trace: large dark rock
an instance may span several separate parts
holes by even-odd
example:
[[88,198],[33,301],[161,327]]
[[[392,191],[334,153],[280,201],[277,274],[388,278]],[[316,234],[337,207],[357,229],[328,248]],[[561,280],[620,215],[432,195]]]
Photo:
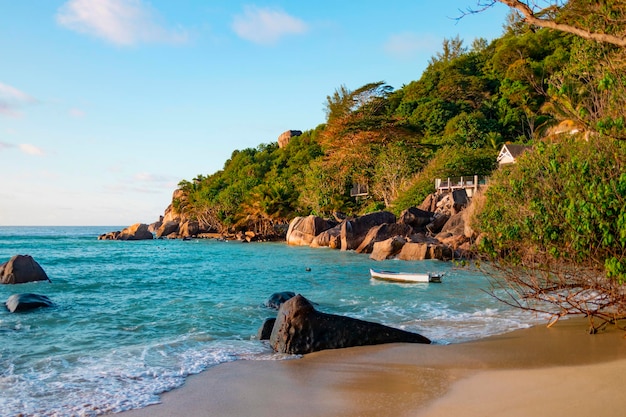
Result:
[[5,304],[8,310],[12,313],[17,312],[21,312],[30,310],[42,307],[48,307],[53,306],[52,302],[47,296],[38,294],[28,293],[24,293],[22,294],[15,294],[10,296],[7,300]]
[[178,233],[180,224],[179,221],[175,220],[166,221],[164,220],[162,224],[159,228],[156,233],[156,237],[159,238],[166,237],[170,235]]
[[427,211],[414,207],[410,207],[401,213],[398,219],[398,223],[407,224],[416,229],[420,229],[423,228],[431,222],[434,218],[434,212]]
[[464,235],[465,231],[465,225],[464,212],[459,212],[448,219],[442,228],[440,233],[448,233],[454,235]]
[[454,258],[454,251],[448,246],[444,244],[417,243],[409,242],[404,245],[397,256],[397,259],[409,261],[432,259],[442,260],[446,261]]
[[50,281],[47,275],[41,266],[29,255],[15,255],[8,261],[0,265],[0,284],[18,284],[39,281]]
[[399,253],[407,241],[404,237],[400,236],[396,236],[380,242],[374,243],[372,252],[369,259],[380,261],[392,258]]
[[405,237],[412,235],[413,229],[410,225],[396,223],[388,224],[386,223],[381,225],[371,228],[359,246],[356,250],[357,253],[371,253],[376,242],[380,242],[396,236]]
[[273,328],[276,321],[276,318],[267,318],[259,329],[257,333],[256,338],[258,340],[268,340],[270,339]]
[[340,239],[341,229],[341,223],[339,225],[324,231],[317,235],[313,240],[310,245],[312,247],[328,247],[332,249],[339,249],[341,245]]
[[368,214],[357,218],[353,220],[347,220],[342,223],[340,239],[341,239],[341,250],[356,250],[361,244],[370,230],[374,227],[387,223],[396,223],[396,217],[392,212],[381,211]]
[[429,194],[422,203],[418,206],[418,210],[419,209],[426,212],[434,212],[436,209],[437,199],[436,194]]
[[398,255],[398,259],[407,261],[420,260],[430,259],[429,244],[425,243],[418,243],[410,242],[403,245]]
[[287,244],[298,246],[307,246],[311,244],[313,240],[317,235],[331,227],[326,220],[316,216],[311,215],[306,217],[295,217],[290,223],[286,238]]
[[282,304],[292,298],[297,294],[293,293],[295,292],[286,291],[282,292],[273,293],[264,304],[266,307],[274,309],[279,309]]
[[280,307],[270,338],[270,344],[276,352],[292,354],[303,354],[328,349],[401,342],[406,343],[430,343],[429,339],[421,335],[382,325],[353,318],[318,312],[306,298],[298,294]]
[[426,226],[426,228],[430,233],[435,234],[439,233],[445,224],[446,224],[450,217],[448,215],[442,214],[437,214],[434,218],[434,220]]
[[195,221],[187,221],[179,225],[179,233],[180,237],[184,238],[195,237],[200,233],[200,229],[199,222]]
[[469,201],[466,190],[464,189],[460,189],[458,190],[454,190],[452,193],[452,199],[454,204],[454,208],[456,212],[459,212],[468,205]]

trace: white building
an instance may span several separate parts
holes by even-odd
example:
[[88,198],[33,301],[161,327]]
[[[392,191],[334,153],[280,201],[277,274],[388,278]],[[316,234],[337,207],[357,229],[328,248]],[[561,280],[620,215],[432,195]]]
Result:
[[508,164],[515,163],[517,158],[524,152],[532,148],[526,145],[504,144],[497,158],[497,161],[500,166]]

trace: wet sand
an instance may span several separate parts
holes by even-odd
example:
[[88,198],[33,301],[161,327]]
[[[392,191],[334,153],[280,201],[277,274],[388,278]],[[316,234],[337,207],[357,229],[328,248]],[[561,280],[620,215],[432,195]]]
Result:
[[466,416],[623,416],[626,409],[626,396],[622,393],[626,382],[626,333],[611,327],[607,331],[591,336],[586,333],[586,320],[561,321],[551,328],[540,326],[474,342],[450,345],[425,345],[397,344],[323,351],[307,355],[300,359],[280,361],[240,361],[219,365],[189,379],[183,387],[163,395],[161,404],[123,413],[119,417],[211,416],[364,416],[413,416],[428,417],[461,415]]

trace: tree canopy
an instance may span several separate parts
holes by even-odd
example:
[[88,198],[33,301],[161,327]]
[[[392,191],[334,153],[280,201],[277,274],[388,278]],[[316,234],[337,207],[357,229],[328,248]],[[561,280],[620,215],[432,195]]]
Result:
[[[444,40],[440,51],[432,57],[425,71],[414,80],[396,89],[380,80],[352,89],[343,84],[326,97],[326,122],[296,137],[282,150],[274,142],[234,152],[221,171],[179,183],[185,197],[174,200],[175,209],[215,230],[247,229],[266,230],[273,224],[284,223],[294,216],[313,214],[328,216],[335,212],[358,214],[383,208],[397,212],[420,202],[432,190],[435,176],[489,174],[495,167],[495,155],[504,142],[534,144],[551,133],[559,122],[566,121],[588,135],[601,135],[618,139],[625,136],[623,110],[626,106],[624,48],[581,38],[570,33],[525,23],[522,19],[513,17],[509,20],[501,37],[490,42],[478,38],[467,45],[458,36]],[[587,30],[621,36],[623,31],[620,1],[595,2],[576,0],[568,2],[547,2],[539,9],[536,2],[526,4],[537,18],[576,25]],[[350,190],[356,183],[368,190],[367,196],[351,197]],[[496,1],[481,2],[481,7],[490,7]],[[597,18],[594,14],[598,9],[603,13]]]

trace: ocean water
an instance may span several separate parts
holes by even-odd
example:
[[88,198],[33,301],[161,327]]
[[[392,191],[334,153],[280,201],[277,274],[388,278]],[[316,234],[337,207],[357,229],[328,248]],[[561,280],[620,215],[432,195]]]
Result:
[[[97,241],[98,234],[122,228],[110,227],[0,227],[0,264],[16,254],[30,254],[42,266],[52,281],[17,285],[0,285],[0,303],[13,294],[32,292],[46,295],[54,301],[55,307],[13,314],[0,307],[0,416],[93,416],[142,407],[159,402],[159,394],[182,385],[186,377],[221,363],[237,360],[283,360],[286,356],[273,354],[266,343],[255,340],[255,334],[265,318],[275,316],[276,312],[263,306],[264,302],[273,292],[290,291],[302,294],[317,304],[319,311],[350,316],[417,332],[441,344],[469,341],[526,327],[537,322],[537,317],[505,306],[484,292],[490,287],[487,278],[477,271],[455,268],[455,264],[436,261],[403,262],[395,261],[376,262],[361,254],[304,247],[290,247],[282,243],[245,243],[208,240]],[[442,284],[398,284],[372,281],[369,276],[369,267],[408,271],[446,272]]]

